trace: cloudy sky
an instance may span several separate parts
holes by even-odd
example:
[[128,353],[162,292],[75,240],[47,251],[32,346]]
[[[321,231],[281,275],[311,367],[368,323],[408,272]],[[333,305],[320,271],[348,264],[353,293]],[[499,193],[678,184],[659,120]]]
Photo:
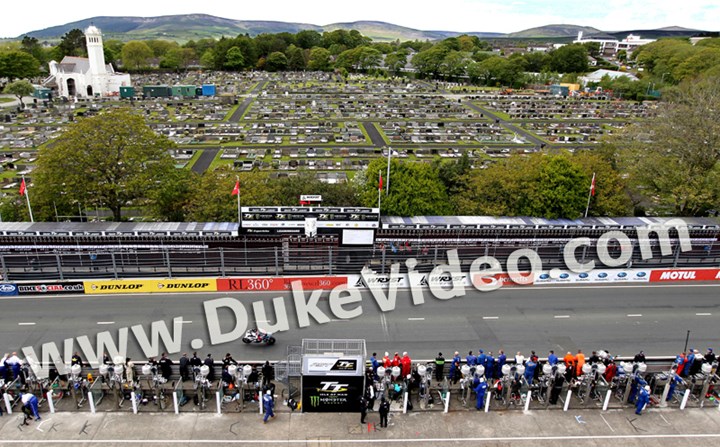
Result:
[[720,30],[720,2],[716,0],[605,0],[594,2],[574,0],[362,0],[355,2],[340,0],[231,0],[125,0],[121,2],[80,0],[74,1],[36,0],[29,4],[13,0],[4,0],[0,36],[13,37],[36,30],[98,16],[138,16],[145,17],[193,13],[202,13],[239,20],[271,20],[326,25],[331,23],[364,20],[377,20],[423,30],[441,30],[465,32],[512,32],[549,24],[569,24],[590,26],[606,31],[618,31],[634,29],[647,29],[675,26],[714,31]]

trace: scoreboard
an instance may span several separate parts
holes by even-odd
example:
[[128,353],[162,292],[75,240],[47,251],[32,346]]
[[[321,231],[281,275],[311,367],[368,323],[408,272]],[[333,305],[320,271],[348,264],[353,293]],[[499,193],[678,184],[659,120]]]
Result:
[[[240,231],[245,234],[294,234],[312,236],[319,234],[331,234],[344,235],[343,230],[367,230],[374,234],[374,230],[380,228],[380,213],[378,208],[338,207],[242,207]],[[352,233],[360,236],[363,233]]]

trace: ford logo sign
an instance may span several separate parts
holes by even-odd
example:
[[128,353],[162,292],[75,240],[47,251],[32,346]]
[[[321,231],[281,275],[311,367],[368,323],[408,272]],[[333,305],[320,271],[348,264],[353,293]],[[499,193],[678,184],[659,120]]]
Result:
[[0,284],[0,293],[11,293],[16,291],[16,286],[12,284]]
[[578,275],[580,279],[581,278],[584,279],[584,278],[588,278],[588,273],[584,272],[583,272]]
[[562,273],[560,276],[561,279],[567,279],[569,276],[569,274],[567,273]]
[[637,272],[636,276],[639,277],[644,277],[646,276],[646,272],[644,272],[640,271],[642,272]]
[[606,278],[608,276],[607,273],[602,272],[598,274],[598,278]]
[[625,272],[621,272],[617,274],[617,277],[622,278],[626,277],[627,275],[627,273]]
[[539,276],[539,279],[549,279],[550,277],[550,275],[546,273],[544,273]]

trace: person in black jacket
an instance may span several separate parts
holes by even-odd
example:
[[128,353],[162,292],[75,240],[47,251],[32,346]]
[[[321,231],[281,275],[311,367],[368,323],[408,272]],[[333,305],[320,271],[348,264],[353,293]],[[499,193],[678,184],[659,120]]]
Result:
[[193,352],[193,356],[190,360],[190,365],[194,375],[195,375],[195,368],[199,368],[203,363],[201,359],[197,356],[197,352]]
[[436,380],[438,381],[443,381],[445,360],[441,353],[439,353],[437,358],[435,360],[435,372]]
[[262,383],[263,387],[267,386],[274,378],[274,370],[272,366],[269,362],[270,361],[266,361],[262,368]]
[[361,395],[359,399],[361,416],[361,421],[360,419],[361,424],[365,424],[365,419],[367,415],[368,405],[368,403],[365,397]]
[[187,353],[183,353],[182,357],[179,360],[179,370],[182,382],[188,380],[189,376],[189,372],[190,360],[188,357]]
[[390,406],[388,401],[383,396],[381,399],[381,403],[379,408],[380,422],[380,426],[384,428],[385,427],[387,427],[389,410],[390,410]]
[[172,372],[172,364],[173,364],[172,360],[167,357],[167,353],[162,353],[161,358],[158,363],[159,363],[161,374],[165,380],[169,380],[171,376]]
[[214,373],[214,359],[212,358],[212,354],[208,354],[207,357],[204,362],[204,365],[206,365],[209,367],[209,371],[207,377],[208,380],[212,382],[215,378]]

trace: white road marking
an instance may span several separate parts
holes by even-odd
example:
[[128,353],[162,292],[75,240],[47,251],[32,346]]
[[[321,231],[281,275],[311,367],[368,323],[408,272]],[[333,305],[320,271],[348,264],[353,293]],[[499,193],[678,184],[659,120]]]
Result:
[[415,318],[411,317],[407,319],[410,321],[423,321],[426,319],[421,317]]
[[386,341],[390,341],[389,332],[389,330],[386,317],[384,312],[380,314],[380,318],[381,324],[385,338]]
[[627,317],[641,317],[644,315],[640,314],[627,314]]
[[182,320],[181,323],[184,324],[190,324],[194,322],[191,320]]
[[696,313],[696,316],[710,316],[713,314],[711,313]]
[[36,323],[34,322],[19,322],[18,325],[21,326],[29,326],[36,325]]
[[604,417],[602,414],[600,415],[603,420],[610,430],[614,433],[615,431],[612,427]]
[[568,315],[557,315],[553,317],[556,319],[568,319],[571,317]]
[[116,323],[113,321],[101,321],[96,323],[99,325],[111,325]]
[[500,318],[497,316],[485,316],[481,318],[484,320],[497,320]]

